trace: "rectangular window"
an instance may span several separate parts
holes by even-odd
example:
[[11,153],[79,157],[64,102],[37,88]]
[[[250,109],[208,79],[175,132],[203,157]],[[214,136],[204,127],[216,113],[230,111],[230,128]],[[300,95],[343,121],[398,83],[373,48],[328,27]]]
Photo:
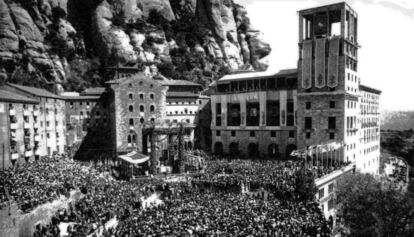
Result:
[[335,204],[334,199],[330,199],[328,202],[328,211],[329,211],[334,208],[335,208]]
[[319,199],[323,198],[324,196],[324,188],[320,188],[322,189],[319,189],[318,193]]
[[312,133],[308,132],[306,134],[306,139],[310,139],[311,138],[311,134]]
[[250,131],[250,137],[255,137],[255,131]]
[[288,100],[287,101],[287,120],[286,125],[289,126],[294,126],[294,101],[290,99]]
[[222,125],[221,112],[222,114],[221,109],[221,103],[216,103],[216,126],[220,126]]
[[333,140],[334,138],[335,140],[335,133],[331,132],[330,134],[329,132],[329,139]]
[[332,183],[328,185],[328,193],[332,193],[334,189],[334,184]]
[[293,131],[289,131],[289,138],[295,138],[295,132]]
[[328,120],[328,129],[336,129],[336,117],[329,117]]
[[336,107],[336,105],[335,101],[330,101],[329,107],[332,109]]
[[305,106],[307,110],[311,109],[311,102],[307,102],[306,101]]
[[236,131],[231,131],[231,136],[234,137],[236,136]]
[[237,103],[237,104],[228,103],[228,117],[227,115],[228,121],[228,126],[240,126],[241,124],[241,119],[240,104]]
[[247,126],[259,126],[260,122],[260,104],[257,102],[249,102],[246,104],[247,110],[246,108],[247,116]]
[[221,131],[216,131],[216,136],[219,136],[217,137],[221,136]]
[[271,134],[270,133],[271,137],[274,137],[272,138],[276,137],[276,131],[272,131],[270,132]]
[[305,129],[312,129],[312,117],[305,117]]
[[267,101],[267,119],[266,117],[267,126],[280,126],[280,102],[278,101]]

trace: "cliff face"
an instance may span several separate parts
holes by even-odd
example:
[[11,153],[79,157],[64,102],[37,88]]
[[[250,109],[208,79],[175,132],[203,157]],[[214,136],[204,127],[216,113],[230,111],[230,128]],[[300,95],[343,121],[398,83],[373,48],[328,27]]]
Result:
[[28,84],[55,85],[62,85],[68,89],[78,89],[103,82],[102,68],[120,63],[139,67],[145,70],[156,68],[168,77],[192,80],[207,83],[230,70],[245,69],[265,70],[267,65],[260,60],[270,53],[270,46],[261,39],[261,33],[252,28],[245,9],[231,0],[0,0],[0,82],[9,81]]

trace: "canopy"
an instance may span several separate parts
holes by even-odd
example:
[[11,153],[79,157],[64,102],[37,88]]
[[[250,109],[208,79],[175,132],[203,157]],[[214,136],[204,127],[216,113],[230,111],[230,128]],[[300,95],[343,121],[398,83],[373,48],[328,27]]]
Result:
[[134,164],[140,164],[145,162],[149,160],[149,156],[145,155],[141,153],[139,153],[135,151],[128,153],[124,155],[120,155],[117,157],[129,163]]

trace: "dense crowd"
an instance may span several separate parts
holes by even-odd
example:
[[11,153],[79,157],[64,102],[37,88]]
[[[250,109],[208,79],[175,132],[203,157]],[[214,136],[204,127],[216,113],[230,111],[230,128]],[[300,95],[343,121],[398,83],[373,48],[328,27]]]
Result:
[[[82,198],[65,210],[59,210],[47,226],[36,226],[34,236],[55,236],[59,234],[58,223],[76,223],[68,226],[68,236],[94,236],[105,223],[115,219],[119,222],[116,228],[105,230],[104,236],[257,236],[328,236],[331,230],[314,200],[299,200],[294,194],[298,171],[305,170],[306,174],[317,177],[318,170],[300,161],[259,161],[215,159],[207,161],[203,172],[187,177],[177,182],[167,182],[161,178],[149,178],[130,181],[120,181],[103,175],[91,165],[81,164],[65,156],[46,159],[10,170],[2,174],[2,181],[13,199],[19,204],[22,210],[26,212],[39,205],[57,198],[60,194],[68,196],[70,190],[76,189],[83,193]],[[142,208],[142,199],[156,193],[164,204],[153,208]],[[242,193],[242,187],[253,192]]]

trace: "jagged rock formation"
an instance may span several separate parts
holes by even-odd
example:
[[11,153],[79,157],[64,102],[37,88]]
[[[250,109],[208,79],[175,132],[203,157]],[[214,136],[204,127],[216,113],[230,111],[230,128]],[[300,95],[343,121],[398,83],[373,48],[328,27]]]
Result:
[[381,129],[384,130],[397,130],[401,131],[405,130],[414,129],[414,111],[393,111],[385,110],[381,112]]
[[154,66],[158,67],[159,71],[168,77],[192,80],[206,83],[231,70],[246,69],[264,70],[268,66],[260,60],[270,53],[270,46],[261,39],[261,33],[252,28],[245,9],[231,0],[0,0],[0,81],[10,81],[28,84],[40,84],[45,87],[58,84],[70,89],[79,89],[104,82],[102,67],[119,63],[138,66],[144,70]]

